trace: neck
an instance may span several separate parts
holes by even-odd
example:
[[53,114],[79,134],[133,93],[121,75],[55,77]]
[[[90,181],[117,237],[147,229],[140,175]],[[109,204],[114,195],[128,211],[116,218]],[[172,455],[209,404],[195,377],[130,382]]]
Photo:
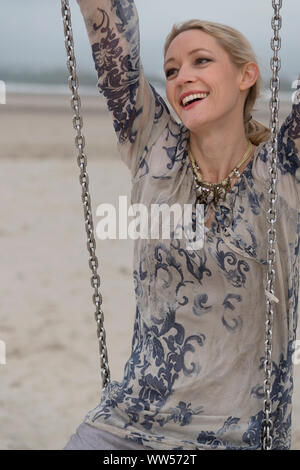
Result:
[[[223,132],[219,128],[218,132],[207,131],[199,133],[194,133],[190,132],[190,148],[193,156],[200,169],[204,181],[215,183],[224,180],[228,175],[239,162],[247,150],[249,142],[242,127],[239,132],[235,132],[234,130]],[[241,170],[246,166],[249,159],[243,164]],[[252,151],[249,158],[253,155]]]

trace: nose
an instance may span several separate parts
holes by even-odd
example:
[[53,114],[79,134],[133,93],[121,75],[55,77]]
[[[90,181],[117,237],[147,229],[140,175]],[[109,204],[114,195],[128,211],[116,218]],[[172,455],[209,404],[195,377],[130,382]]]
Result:
[[178,85],[183,85],[187,83],[192,83],[195,81],[195,77],[193,73],[189,67],[187,66],[182,66],[178,72],[177,77],[176,76]]

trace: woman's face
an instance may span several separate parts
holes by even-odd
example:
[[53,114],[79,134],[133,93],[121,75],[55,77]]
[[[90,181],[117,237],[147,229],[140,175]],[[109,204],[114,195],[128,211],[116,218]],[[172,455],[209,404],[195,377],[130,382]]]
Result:
[[178,34],[171,43],[166,53],[164,67],[166,78],[166,94],[170,104],[181,121],[190,131],[194,131],[212,122],[219,123],[224,119],[232,118],[232,112],[238,108],[242,113],[245,99],[241,92],[250,87],[242,81],[243,71],[232,64],[228,55],[212,36],[200,30],[189,30]]

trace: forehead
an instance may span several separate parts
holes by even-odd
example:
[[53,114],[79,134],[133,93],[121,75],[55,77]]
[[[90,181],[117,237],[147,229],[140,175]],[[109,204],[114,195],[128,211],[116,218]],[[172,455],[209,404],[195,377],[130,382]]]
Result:
[[214,37],[203,31],[196,29],[191,29],[186,31],[182,32],[175,37],[170,44],[166,52],[165,59],[166,61],[172,57],[180,53],[187,53],[191,50],[196,49],[205,49],[213,54],[220,54],[223,50]]

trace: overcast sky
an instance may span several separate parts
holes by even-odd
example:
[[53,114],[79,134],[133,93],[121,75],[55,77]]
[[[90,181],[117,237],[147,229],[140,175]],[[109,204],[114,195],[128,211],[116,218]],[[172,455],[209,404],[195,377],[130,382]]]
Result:
[[[226,24],[240,30],[250,41],[257,54],[263,77],[270,75],[270,55],[272,0],[211,0],[207,1],[195,0],[135,0],[140,17],[141,57],[147,74],[163,76],[162,59],[162,50],[165,37],[169,32],[173,23],[193,18],[205,19]],[[65,67],[65,55],[60,7],[60,0],[0,0],[1,17],[0,22],[0,80],[1,78],[1,68],[12,68],[19,71],[21,76],[23,70],[42,70]],[[300,0],[283,0],[283,10],[282,49],[280,54],[282,61],[282,75],[291,80],[297,79],[300,71],[300,34],[299,30]],[[86,31],[76,0],[71,0],[75,45],[78,58],[79,70],[83,69],[87,72],[95,73]]]

